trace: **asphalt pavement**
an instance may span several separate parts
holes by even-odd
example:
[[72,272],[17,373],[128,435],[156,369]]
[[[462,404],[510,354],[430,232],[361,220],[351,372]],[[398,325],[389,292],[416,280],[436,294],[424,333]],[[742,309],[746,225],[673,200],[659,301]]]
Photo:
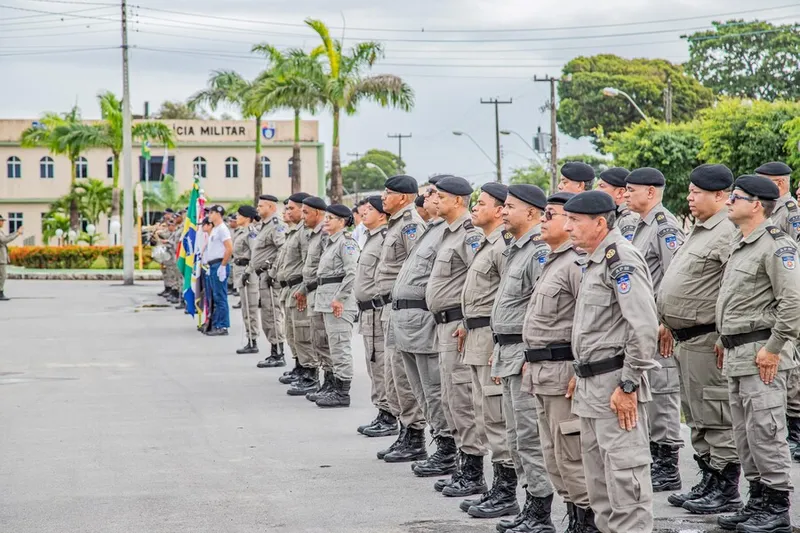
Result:
[[[240,312],[233,310],[230,336],[209,338],[198,333],[191,318],[165,304],[157,295],[161,284],[147,281],[128,288],[111,281],[11,281],[5,286],[10,302],[0,302],[0,533],[247,533],[280,531],[294,533],[492,533],[496,521],[472,519],[458,509],[459,499],[447,499],[432,489],[435,479],[414,477],[408,464],[387,464],[376,459],[374,452],[390,444],[394,438],[372,439],[356,434],[356,427],[373,419],[362,340],[354,335],[355,376],[350,409],[321,410],[303,398],[289,397],[277,379],[283,370],[255,368],[259,357],[234,354],[243,341]],[[657,532],[714,532],[713,517],[693,517],[666,504],[666,494],[658,494],[655,507]],[[689,447],[682,452],[682,472],[686,489],[697,481]],[[566,527],[563,504],[555,502],[553,518],[559,533]],[[799,464],[793,470],[795,485],[800,479]],[[269,347],[261,336],[262,358]],[[800,524],[797,506],[793,508],[795,523]]]

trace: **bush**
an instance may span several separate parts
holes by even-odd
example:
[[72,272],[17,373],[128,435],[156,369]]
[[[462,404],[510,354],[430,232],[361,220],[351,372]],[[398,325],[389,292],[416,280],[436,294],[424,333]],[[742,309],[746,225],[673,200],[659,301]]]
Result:
[[[104,262],[108,269],[121,269],[123,260],[123,250],[121,246],[108,247],[96,246],[64,246],[60,247],[38,246],[9,247],[10,264],[17,266],[39,269],[89,269]],[[152,262],[150,247],[144,247],[144,264],[149,267]],[[138,248],[134,248],[134,254],[138,266]]]

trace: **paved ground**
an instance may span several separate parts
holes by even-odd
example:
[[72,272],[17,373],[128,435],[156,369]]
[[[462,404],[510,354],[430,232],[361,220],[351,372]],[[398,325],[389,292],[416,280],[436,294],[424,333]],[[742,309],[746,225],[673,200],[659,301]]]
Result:
[[[389,465],[375,459],[374,453],[392,439],[369,439],[356,434],[355,427],[373,417],[360,338],[355,341],[356,369],[352,408],[324,412],[302,398],[289,398],[277,380],[278,370],[256,370],[256,356],[237,356],[242,321],[236,316],[230,337],[207,338],[197,334],[189,318],[172,309],[145,307],[164,302],[153,295],[161,288],[154,282],[126,288],[109,282],[10,281],[5,292],[16,300],[0,305],[0,533],[207,533],[268,531],[338,533],[473,533],[494,531],[494,522],[471,519],[457,509],[457,502],[434,493],[431,480],[413,477],[407,465]],[[665,505],[666,495],[657,495],[656,514],[659,531],[711,532],[710,519],[688,519],[682,511]],[[685,482],[696,482],[689,451],[683,453]],[[561,532],[563,508],[559,503],[553,515]]]

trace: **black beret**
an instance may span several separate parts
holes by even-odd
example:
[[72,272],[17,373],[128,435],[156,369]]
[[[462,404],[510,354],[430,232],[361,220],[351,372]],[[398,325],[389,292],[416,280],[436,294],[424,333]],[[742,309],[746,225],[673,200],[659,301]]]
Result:
[[352,214],[351,212],[351,208],[341,204],[332,204],[326,207],[326,211],[346,220],[349,220]]
[[428,179],[428,183],[432,185],[436,186],[440,180],[447,177],[451,177],[451,175],[441,174],[432,176]]
[[164,212],[167,213],[174,214],[174,210],[171,208],[166,208]]
[[604,171],[599,176],[600,179],[615,187],[626,187],[626,179],[630,172],[629,170],[623,167],[611,167]]
[[327,205],[323,199],[319,197],[313,196],[309,196],[304,199],[302,203],[312,208],[323,211],[327,209]]
[[264,194],[259,196],[259,200],[263,200],[267,201],[278,202],[278,198],[276,196],[269,194]]
[[626,178],[626,183],[628,184],[643,185],[661,187],[665,186],[666,180],[662,173],[657,169],[649,167],[644,167],[642,168],[636,169],[629,174]]
[[418,185],[416,181],[413,177],[406,175],[397,175],[387,179],[384,186],[387,189],[394,192],[405,194],[416,194],[418,191]]
[[416,207],[422,207],[424,206],[425,196],[420,195],[415,199],[415,203]]
[[217,204],[218,205],[215,205],[210,208],[210,212],[216,212],[220,214],[220,215],[224,215],[225,214],[225,210],[221,205]]
[[436,188],[447,193],[459,196],[471,195],[473,191],[469,182],[464,178],[453,176],[445,176],[436,183]]
[[304,200],[310,196],[308,193],[303,192],[299,192],[293,194],[289,196],[288,200],[299,204],[302,204]]
[[544,209],[547,203],[545,194],[543,190],[537,186],[528,184],[518,184],[509,186],[508,191],[508,195],[512,196],[530,205],[540,209]]
[[571,213],[593,215],[606,213],[616,211],[616,206],[612,197],[603,191],[594,190],[580,193],[568,200],[564,206],[564,210]]
[[563,192],[559,192],[552,195],[547,198],[547,204],[567,204],[565,203],[575,196],[575,193]]
[[485,184],[481,187],[481,191],[485,192],[497,200],[501,202],[505,202],[508,192],[508,186],[500,183],[494,182],[490,182]]
[[730,169],[724,165],[720,164],[704,164],[697,167],[691,172],[690,177],[691,183],[700,188],[707,191],[720,191],[729,188],[733,183],[734,178]]
[[595,173],[592,166],[582,162],[567,162],[562,167],[560,172],[562,176],[573,181],[580,182],[589,182],[595,179]]
[[377,195],[373,195],[366,198],[367,203],[380,213],[385,214],[389,214],[384,211],[383,204],[381,196]]
[[769,162],[757,168],[755,171],[758,174],[768,176],[788,176],[792,173],[792,169],[786,164],[782,162]]
[[735,180],[734,187],[739,189],[759,199],[769,201],[778,199],[780,195],[778,187],[768,178],[756,175],[743,175]]
[[238,214],[248,218],[255,219],[258,215],[257,210],[253,206],[247,205],[243,205],[238,208]]

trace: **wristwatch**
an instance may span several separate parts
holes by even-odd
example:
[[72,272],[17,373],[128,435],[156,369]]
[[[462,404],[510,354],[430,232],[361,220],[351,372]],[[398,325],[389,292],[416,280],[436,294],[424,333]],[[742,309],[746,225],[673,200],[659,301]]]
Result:
[[637,391],[640,386],[636,384],[630,380],[619,381],[619,387],[624,393],[629,394]]

